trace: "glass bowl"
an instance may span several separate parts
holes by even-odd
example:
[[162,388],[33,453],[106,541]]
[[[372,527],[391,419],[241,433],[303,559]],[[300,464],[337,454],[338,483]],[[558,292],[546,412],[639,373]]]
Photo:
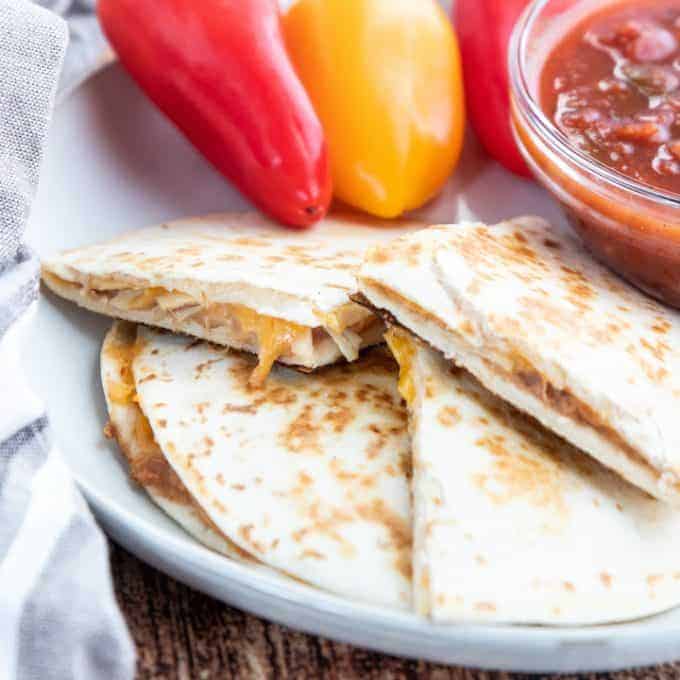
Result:
[[655,189],[607,167],[573,146],[542,110],[538,98],[539,79],[542,67],[551,49],[567,30],[590,12],[600,10],[608,4],[625,4],[625,0],[535,0],[527,9],[516,26],[510,44],[509,60],[511,91],[511,111],[513,130],[521,152],[538,181],[544,185],[562,205],[574,230],[594,256],[637,286],[670,305],[680,308],[680,195]]

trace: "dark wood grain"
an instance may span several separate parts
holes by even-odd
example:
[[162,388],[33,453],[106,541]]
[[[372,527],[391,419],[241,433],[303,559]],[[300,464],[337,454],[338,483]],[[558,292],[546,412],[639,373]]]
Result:
[[[115,589],[138,651],[138,680],[215,680],[276,678],[338,680],[501,680],[533,677],[475,671],[395,658],[296,632],[250,615],[202,595],[147,566],[118,546],[111,544],[111,556]],[[680,664],[622,673],[587,677],[617,680],[680,680]]]

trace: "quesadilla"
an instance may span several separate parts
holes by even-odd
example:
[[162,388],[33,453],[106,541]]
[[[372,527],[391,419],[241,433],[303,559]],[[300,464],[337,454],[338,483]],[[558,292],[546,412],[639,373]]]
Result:
[[355,297],[411,331],[456,364],[469,370],[484,386],[655,497],[680,504],[680,428],[677,414],[680,407],[680,315],[632,288],[596,262],[572,239],[555,231],[541,219],[525,217],[490,227],[479,224],[436,226],[370,251],[358,277],[362,297]]
[[[275,366],[265,386],[254,386],[247,381],[255,362],[252,356],[192,339],[149,329],[114,325],[103,351],[104,361],[119,360],[121,339],[127,348],[123,363],[130,368],[114,374],[102,371],[113,423],[118,405],[137,409],[130,439],[140,442],[139,448],[152,452],[152,459],[136,463],[127,446],[132,476],[143,484],[161,506],[204,542],[206,531],[195,523],[208,528],[211,541],[219,537],[221,553],[225,543],[271,568],[349,598],[405,609],[410,607],[411,526],[409,493],[410,455],[405,409],[397,390],[397,367],[384,346],[367,351],[357,362],[329,367],[310,375]],[[181,518],[168,502],[178,499],[183,508]],[[114,426],[121,442],[121,425]]]
[[138,347],[136,325],[128,322],[115,322],[105,338],[101,354],[101,376],[109,417],[105,432],[109,438],[115,438],[127,462],[132,479],[143,488],[154,502],[191,535],[207,547],[232,559],[271,572],[231,541],[220,531],[189,493],[165,459],[153,436],[148,421],[138,406],[132,373],[132,360]]
[[443,357],[403,329],[390,329],[387,340],[401,364],[400,386],[409,405],[413,458],[413,581],[415,610],[437,622],[497,622],[521,624],[594,624],[623,621],[657,613],[680,604],[680,555],[675,544],[680,531],[680,516],[674,508],[649,496],[492,394],[464,369],[455,369]]
[[229,214],[185,220],[134,231],[104,243],[64,252],[43,261],[43,281],[54,292],[90,310],[118,318],[164,328],[258,354],[260,361],[252,380],[262,383],[275,360],[309,370],[344,359],[355,360],[360,349],[382,341],[382,323],[369,311],[350,301],[348,294],[355,289],[355,273],[367,245],[404,231],[406,223],[394,228],[359,226],[348,219],[328,218],[310,235],[283,229],[255,214]]

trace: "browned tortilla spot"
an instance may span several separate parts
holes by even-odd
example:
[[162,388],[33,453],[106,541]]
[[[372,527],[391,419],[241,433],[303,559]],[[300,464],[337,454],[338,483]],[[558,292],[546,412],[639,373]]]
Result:
[[437,419],[441,425],[448,427],[452,427],[462,420],[459,410],[453,406],[443,406],[439,411],[437,415]]
[[390,537],[390,548],[397,553],[395,559],[395,566],[407,579],[411,579],[411,560],[412,534],[411,527],[403,518],[392,511],[380,499],[376,499],[370,504],[357,506],[357,513],[362,519],[376,523],[385,527]]
[[312,405],[308,404],[303,407],[299,415],[280,433],[279,438],[280,443],[288,450],[295,453],[313,453],[318,454],[322,453],[320,437],[321,429],[315,420]]

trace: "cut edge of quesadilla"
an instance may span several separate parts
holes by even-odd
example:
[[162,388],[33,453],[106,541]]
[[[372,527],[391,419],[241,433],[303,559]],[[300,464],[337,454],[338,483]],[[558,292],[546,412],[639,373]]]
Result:
[[[366,276],[359,276],[360,292],[351,298],[378,314],[388,323],[403,326],[454,364],[468,370],[489,390],[535,418],[546,428],[565,438],[635,485],[657,498],[680,507],[680,481],[672,471],[660,469],[633,444],[604,416],[580,399],[566,386],[558,387],[524,354],[519,346],[508,349],[496,344],[492,347],[475,345],[464,336],[467,330],[472,338],[474,328],[471,320],[463,321],[459,330],[450,327],[414,301],[406,298],[381,282]],[[491,357],[497,357],[504,365]]]
[[42,279],[50,290],[88,310],[132,322],[143,323],[186,334],[258,355],[259,362],[251,377],[252,385],[262,384],[276,361],[305,370],[314,370],[342,359],[355,361],[361,349],[381,342],[384,328],[380,319],[360,306],[349,301],[328,314],[318,313],[319,325],[313,327],[263,314],[243,304],[209,301],[205,295],[198,296],[157,286],[150,287],[143,281],[116,275],[98,276],[81,274],[69,267],[69,279],[65,278],[66,272],[59,270],[49,263],[43,263]]
[[121,452],[127,463],[131,479],[142,488],[157,505],[189,534],[205,546],[236,561],[276,573],[261,563],[234,543],[220,531],[201,507],[193,498],[165,458],[155,439],[149,422],[139,406],[131,367],[135,354],[141,349],[135,324],[116,321],[106,335],[101,352],[101,378],[110,420],[105,428],[105,436],[115,439]]
[[414,453],[414,436],[417,425],[414,416],[414,406],[417,394],[416,389],[413,363],[416,351],[414,338],[409,332],[394,325],[389,325],[384,337],[387,345],[399,366],[398,389],[407,406],[409,431],[411,439],[412,459],[412,469],[411,488],[413,533],[412,542],[412,586],[413,606],[416,614],[423,616],[428,616],[430,612],[430,606],[427,589],[418,586],[425,577],[427,570],[420,557],[423,553],[423,534],[415,529],[425,524],[426,520],[419,515],[420,508],[416,505],[414,490],[417,484],[417,478],[420,473]]

